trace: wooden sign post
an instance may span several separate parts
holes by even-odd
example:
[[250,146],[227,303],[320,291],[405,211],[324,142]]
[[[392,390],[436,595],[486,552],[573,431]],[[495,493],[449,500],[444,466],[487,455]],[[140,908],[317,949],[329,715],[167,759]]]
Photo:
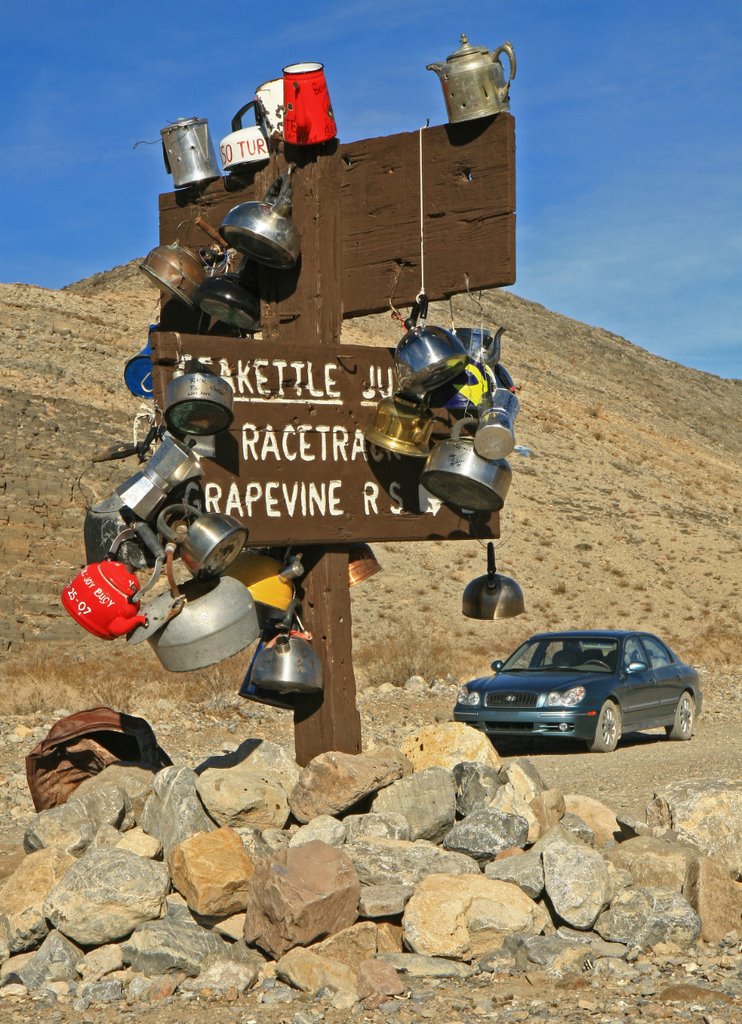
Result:
[[299,700],[294,714],[296,758],[301,765],[325,750],[361,751],[361,736],[352,661],[348,545],[364,541],[442,539],[498,536],[498,516],[478,516],[476,522],[419,491],[423,459],[405,458],[367,446],[362,435],[372,421],[378,401],[394,392],[393,349],[400,332],[390,327],[390,349],[340,344],[342,319],[412,304],[421,284],[420,203],[420,150],[422,145],[424,267],[426,291],[430,300],[515,282],[515,220],[514,121],[509,114],[344,145],[335,142],[303,149],[286,145],[255,177],[221,179],[202,190],[188,189],[160,197],[160,242],[202,246],[205,239],[195,221],[199,215],[218,228],[225,214],[238,203],[261,198],[281,168],[292,162],[293,217],[301,238],[301,260],[292,270],[258,269],[262,329],[260,339],[231,337],[232,329],[218,323],[199,334],[200,318],[175,299],[164,304],[159,331],[152,339],[156,399],[161,403],[176,360],[189,354],[230,379],[235,393],[235,419],[229,431],[217,436],[217,449],[203,482],[207,508],[228,512],[245,522],[250,546],[293,546],[304,553],[303,618],[323,664],[324,694]]

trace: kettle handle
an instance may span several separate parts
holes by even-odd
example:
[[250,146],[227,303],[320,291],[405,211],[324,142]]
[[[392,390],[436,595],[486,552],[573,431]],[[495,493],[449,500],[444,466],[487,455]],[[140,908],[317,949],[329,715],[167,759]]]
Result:
[[515,78],[517,69],[515,52],[511,43],[506,41],[491,54],[492,63],[497,62],[501,64],[500,58],[500,54],[504,52],[508,56],[510,70],[507,85]]
[[244,105],[233,117],[231,123],[231,127],[232,133],[242,129],[242,117],[249,110],[256,107],[256,101],[252,100]]
[[292,190],[290,177],[295,165],[290,164],[273,182],[266,193],[263,201],[272,206],[272,213],[281,216],[288,214],[291,210],[292,202]]
[[476,427],[478,421],[476,417],[464,417],[456,422],[451,431],[451,438],[454,440],[459,440],[461,432],[465,426],[470,426],[472,425]]

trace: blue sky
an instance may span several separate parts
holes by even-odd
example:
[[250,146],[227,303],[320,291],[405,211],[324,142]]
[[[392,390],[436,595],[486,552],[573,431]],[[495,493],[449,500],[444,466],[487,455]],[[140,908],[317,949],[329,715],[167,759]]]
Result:
[[[460,32],[492,50],[508,38],[516,50],[518,68],[511,95],[517,138],[518,275],[513,291],[566,315],[607,328],[668,359],[723,376],[742,376],[742,0],[511,0],[507,3],[402,0],[224,5],[154,0],[103,4],[97,0],[5,0],[0,11],[0,65],[3,69],[5,124],[0,172],[4,245],[0,254],[0,279],[57,287],[145,254],[157,243],[157,194],[173,188],[162,161],[158,130],[177,117],[207,117],[216,142],[259,83],[277,76],[288,62],[323,61],[342,141],[406,131],[447,120],[438,78],[424,67],[458,49]],[[133,147],[138,140],[155,140],[158,145]]]

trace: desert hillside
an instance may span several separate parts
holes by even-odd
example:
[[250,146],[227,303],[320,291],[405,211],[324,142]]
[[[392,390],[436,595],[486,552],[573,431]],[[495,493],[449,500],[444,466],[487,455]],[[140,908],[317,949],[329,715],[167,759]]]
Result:
[[[384,572],[353,589],[354,651],[359,687],[411,674],[468,676],[536,630],[563,627],[642,627],[659,633],[691,661],[722,665],[738,660],[740,648],[742,381],[725,380],[654,357],[621,337],[567,318],[500,290],[483,296],[484,323],[504,326],[503,361],[522,390],[517,440],[533,454],[511,457],[515,477],[502,517],[497,567],[517,578],[525,593],[527,614],[505,622],[477,622],[461,616],[461,593],[467,581],[485,571],[485,548],[476,542],[375,545]],[[163,678],[155,657],[148,649],[103,644],[80,629],[60,606],[59,591],[84,562],[82,530],[86,502],[98,501],[134,471],[129,461],[95,465],[90,457],[117,440],[129,440],[140,405],[123,383],[123,362],[142,348],[159,299],[134,262],[57,291],[20,284],[0,284],[0,355],[2,359],[0,448],[0,644],[7,676],[19,678],[31,668],[43,680],[66,664],[77,678],[104,657],[125,658],[128,676]],[[347,322],[343,340],[393,346],[399,334],[388,315]],[[479,323],[479,313],[471,298],[455,299],[457,323]],[[447,303],[431,311],[431,322],[449,323]],[[213,678],[215,670],[193,673],[199,686]],[[12,706],[12,688],[3,698],[7,710]]]

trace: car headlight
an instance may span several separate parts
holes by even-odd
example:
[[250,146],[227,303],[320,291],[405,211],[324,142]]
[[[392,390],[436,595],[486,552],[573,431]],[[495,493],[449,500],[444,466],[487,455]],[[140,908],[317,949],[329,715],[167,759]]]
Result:
[[578,686],[565,691],[553,691],[548,693],[546,699],[546,707],[560,706],[573,707],[580,703],[585,697],[586,691],[584,686]]
[[480,702],[480,693],[477,691],[470,691],[465,685],[458,688],[457,701],[460,705],[473,706],[479,706]]

